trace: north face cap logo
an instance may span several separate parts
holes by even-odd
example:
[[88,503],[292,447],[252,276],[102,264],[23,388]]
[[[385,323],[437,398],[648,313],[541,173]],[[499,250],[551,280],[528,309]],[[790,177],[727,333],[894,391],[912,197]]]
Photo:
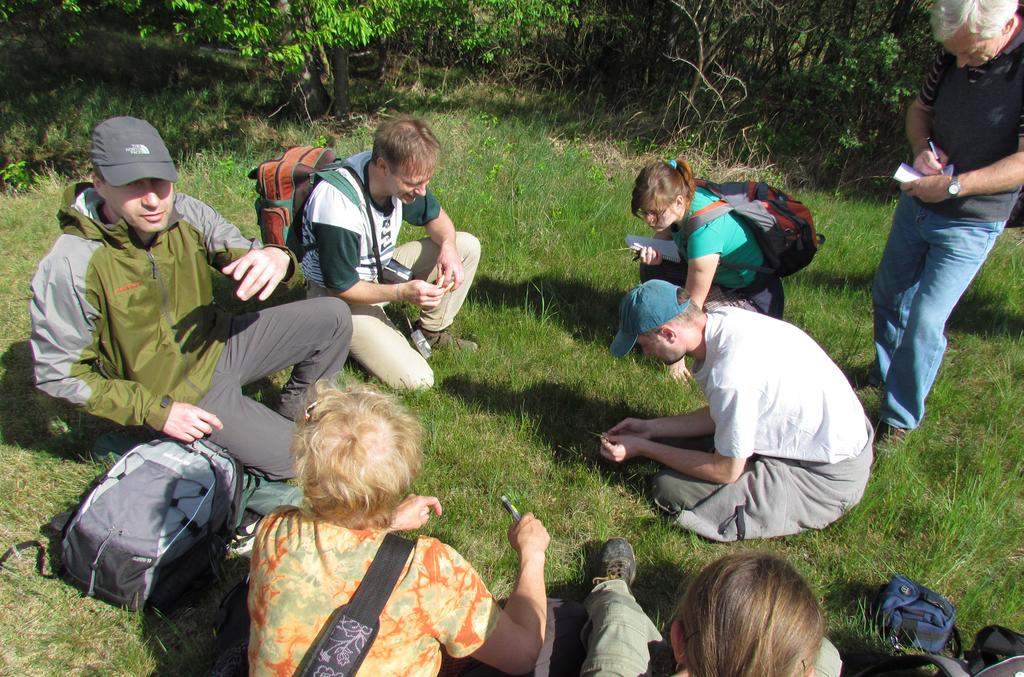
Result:
[[150,150],[146,145],[142,144],[133,144],[125,148],[125,152],[129,154],[136,155],[150,155]]

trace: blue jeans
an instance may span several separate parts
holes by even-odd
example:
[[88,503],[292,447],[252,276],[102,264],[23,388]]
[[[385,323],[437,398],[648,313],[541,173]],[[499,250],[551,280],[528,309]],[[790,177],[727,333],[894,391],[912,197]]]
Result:
[[1003,228],[1004,222],[984,222],[949,218],[935,214],[910,197],[902,195],[895,210],[892,227],[872,288],[874,311],[874,335],[877,357],[872,374],[885,386],[878,416],[881,421],[895,427],[909,429],[918,428],[924,415],[924,401],[933,384],[946,347],[945,324],[960,298],[980,268]]

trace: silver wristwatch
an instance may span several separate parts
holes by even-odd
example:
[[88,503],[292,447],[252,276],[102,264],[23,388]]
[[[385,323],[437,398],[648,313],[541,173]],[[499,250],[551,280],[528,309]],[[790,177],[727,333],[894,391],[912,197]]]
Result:
[[951,177],[950,185],[949,183],[947,190],[951,197],[956,197],[960,194],[961,190],[961,186],[960,182],[959,177],[955,175]]

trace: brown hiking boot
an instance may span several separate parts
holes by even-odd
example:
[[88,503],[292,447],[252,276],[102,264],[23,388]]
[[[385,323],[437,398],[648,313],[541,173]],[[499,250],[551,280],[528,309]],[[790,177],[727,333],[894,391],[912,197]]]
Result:
[[437,349],[453,348],[459,350],[470,352],[477,350],[478,344],[473,341],[456,337],[450,331],[450,327],[437,331],[431,331],[424,328],[417,322],[416,328],[420,330],[432,350]]
[[636,574],[636,562],[633,549],[626,539],[619,537],[609,539],[603,544],[596,563],[596,575],[592,580],[593,584],[617,579],[622,580],[631,587]]

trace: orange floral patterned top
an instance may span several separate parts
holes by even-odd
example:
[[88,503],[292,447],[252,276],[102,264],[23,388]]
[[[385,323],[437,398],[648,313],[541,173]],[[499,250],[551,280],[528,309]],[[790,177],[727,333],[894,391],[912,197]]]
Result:
[[[383,540],[384,530],[354,531],[307,515],[295,508],[280,508],[264,518],[258,529],[253,550],[248,605],[252,621],[249,650],[250,674],[291,677],[333,610],[349,601]],[[379,633],[359,672],[368,675],[437,675],[441,662],[441,645],[454,657],[467,656],[479,648],[494,628],[501,610],[474,569],[456,551],[432,537],[418,537],[410,565],[403,573],[381,616]]]

